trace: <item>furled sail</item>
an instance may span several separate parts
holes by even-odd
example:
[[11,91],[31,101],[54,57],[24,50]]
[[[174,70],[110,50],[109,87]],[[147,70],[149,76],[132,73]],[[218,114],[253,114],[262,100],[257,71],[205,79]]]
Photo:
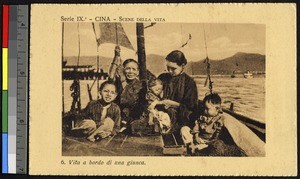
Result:
[[134,49],[127,36],[121,24],[122,23],[99,23],[100,32],[100,36],[98,45],[100,45],[106,43],[114,43],[117,45],[119,45],[125,47],[129,49],[134,50]]

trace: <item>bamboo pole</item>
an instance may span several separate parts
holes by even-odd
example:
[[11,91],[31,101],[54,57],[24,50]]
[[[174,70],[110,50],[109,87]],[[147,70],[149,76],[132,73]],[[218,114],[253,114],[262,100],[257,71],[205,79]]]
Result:
[[97,83],[97,99],[99,99],[99,74],[100,70],[99,65],[99,47],[97,44],[97,74],[96,72],[97,76],[96,75]]
[[144,31],[144,24],[142,23],[136,23],[137,44],[138,55],[139,69],[139,78],[142,83],[142,87],[143,87],[140,94],[141,94],[140,97],[141,102],[143,102],[145,100],[145,96],[147,91],[147,77],[146,58],[145,48]]
[[[81,109],[81,101],[80,86],[80,81],[78,77],[77,76],[78,84],[78,99],[79,97],[77,104],[77,108],[79,112]],[[77,68],[75,69],[78,69],[80,57],[80,35],[79,26],[79,22],[78,25],[78,55]]]

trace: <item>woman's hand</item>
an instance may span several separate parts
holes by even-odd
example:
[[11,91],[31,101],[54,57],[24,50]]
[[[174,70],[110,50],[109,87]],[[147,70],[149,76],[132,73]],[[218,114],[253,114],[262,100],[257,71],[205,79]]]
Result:
[[172,107],[179,107],[180,105],[181,104],[177,102],[172,100],[166,99],[161,101],[163,105],[164,104],[167,108]]

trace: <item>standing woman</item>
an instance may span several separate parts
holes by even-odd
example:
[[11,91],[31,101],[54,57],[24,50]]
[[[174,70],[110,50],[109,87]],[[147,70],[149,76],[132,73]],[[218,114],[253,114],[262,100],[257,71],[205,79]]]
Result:
[[163,96],[165,100],[161,101],[167,108],[167,112],[171,119],[172,125],[174,130],[178,131],[182,126],[191,126],[193,122],[194,118],[193,116],[197,116],[198,94],[196,84],[194,80],[188,75],[184,71],[187,61],[183,53],[179,50],[175,50],[168,54],[166,58],[166,65],[168,72],[161,74],[158,78],[163,82],[164,86]]

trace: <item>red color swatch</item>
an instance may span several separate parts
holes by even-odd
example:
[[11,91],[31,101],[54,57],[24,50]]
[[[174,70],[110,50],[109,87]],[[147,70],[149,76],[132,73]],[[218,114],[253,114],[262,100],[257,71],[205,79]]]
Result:
[[2,48],[8,48],[8,38],[9,22],[9,6],[7,5],[3,5],[3,24],[2,29],[3,27],[2,31],[3,33],[2,36],[3,34],[2,38],[3,36],[2,41]]

